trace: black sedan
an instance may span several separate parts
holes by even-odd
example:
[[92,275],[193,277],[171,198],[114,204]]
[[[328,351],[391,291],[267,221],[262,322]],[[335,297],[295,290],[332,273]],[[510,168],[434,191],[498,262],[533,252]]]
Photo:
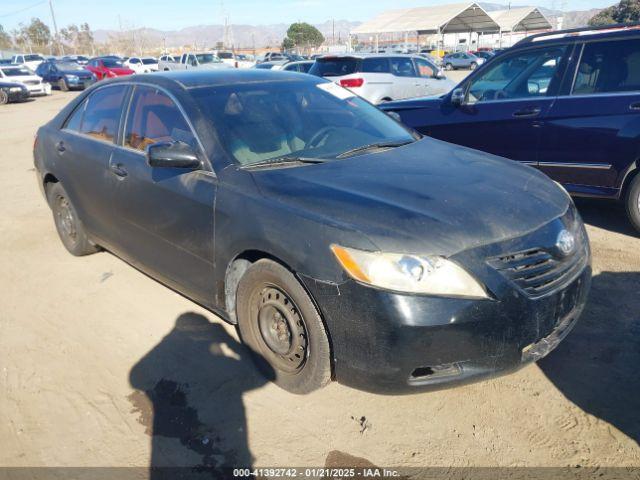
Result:
[[22,84],[3,81],[0,81],[0,105],[5,104],[12,102],[18,102],[26,100],[30,95],[29,90]]
[[74,255],[86,255],[104,248],[238,326],[241,337],[282,388],[301,394],[312,391],[334,380],[362,389],[392,393],[441,388],[512,371],[549,353],[572,328],[584,307],[591,281],[590,250],[584,226],[567,192],[536,170],[490,155],[417,135],[351,92],[317,77],[259,70],[177,72],[129,77],[97,84],[72,102],[38,131],[34,154],[40,184],[53,211],[55,224],[64,246]]
[[42,78],[44,82],[50,83],[51,85],[56,86],[63,91],[67,91],[73,89],[83,89],[93,84],[97,79],[93,73],[76,63],[68,61],[63,61],[50,60],[41,63],[36,70],[36,74]]

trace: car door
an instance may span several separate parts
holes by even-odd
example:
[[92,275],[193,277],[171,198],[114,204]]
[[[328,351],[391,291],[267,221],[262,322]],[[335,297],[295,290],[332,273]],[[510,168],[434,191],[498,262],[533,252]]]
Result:
[[128,87],[123,85],[109,85],[98,89],[88,96],[86,100],[76,107],[61,129],[56,144],[52,146],[55,157],[56,174],[66,189],[78,211],[81,219],[89,231],[107,244],[113,242],[115,235],[113,227],[113,211],[111,207],[111,197],[108,173],[109,161],[113,153],[123,107]]
[[390,67],[393,78],[393,84],[391,88],[393,100],[398,100],[420,96],[421,85],[421,81],[418,76],[411,57],[392,57],[390,60]]
[[[154,87],[138,85],[134,88],[121,141],[109,164],[111,182],[113,189],[111,207],[117,220],[118,246],[121,255],[135,265],[161,279],[167,284],[205,304],[211,304],[213,288],[213,210],[217,179],[206,161],[193,129],[178,105],[167,93]],[[147,164],[146,147],[158,142],[185,142],[203,159],[203,168],[198,170],[174,168],[152,168]]]
[[442,88],[437,83],[441,81],[435,77],[438,71],[437,67],[426,60],[415,56],[414,61],[420,85],[417,97],[418,96],[423,96],[434,95],[442,92]]
[[548,46],[528,49],[504,55],[487,68],[470,77],[461,87],[464,97],[461,105],[453,105],[449,99],[444,102],[441,118],[422,132],[441,139],[533,165],[537,164],[537,153],[541,138],[542,119],[551,106],[566,69],[566,46]]
[[640,38],[631,39],[589,42],[579,45],[575,56],[577,67],[567,88],[550,109],[544,121],[543,133],[545,140],[540,151],[539,168],[555,180],[566,185],[569,190],[576,193],[615,196],[630,166],[639,158],[640,114]]

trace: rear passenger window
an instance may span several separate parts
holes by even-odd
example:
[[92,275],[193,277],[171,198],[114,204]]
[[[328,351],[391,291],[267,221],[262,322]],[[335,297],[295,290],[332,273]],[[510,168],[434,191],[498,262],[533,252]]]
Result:
[[392,74],[402,77],[413,77],[417,76],[413,63],[411,58],[402,57],[400,58],[392,58],[390,62],[391,64],[391,70]]
[[362,72],[371,73],[389,73],[390,71],[388,58],[365,58],[362,63]]
[[195,148],[196,140],[181,112],[172,100],[164,93],[156,89],[148,87],[137,87],[133,95],[125,133],[125,146],[138,150],[143,151],[150,145],[159,142],[174,142],[178,141],[186,143]]
[[119,121],[122,109],[122,105],[126,90],[126,86],[114,86],[99,89],[90,96],[87,102],[80,130],[80,132],[87,135],[100,140],[111,142],[115,140],[118,129]]
[[66,123],[64,128],[70,130],[77,132],[80,131],[82,119],[86,105],[86,99],[75,109],[73,113],[68,119]]
[[640,40],[597,42],[585,44],[573,90],[573,95],[579,95],[618,92],[640,91]]

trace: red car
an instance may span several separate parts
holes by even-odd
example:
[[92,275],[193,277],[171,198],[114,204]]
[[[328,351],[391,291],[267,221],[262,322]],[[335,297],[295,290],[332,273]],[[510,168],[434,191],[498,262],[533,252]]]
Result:
[[89,70],[96,75],[97,79],[100,80],[107,78],[113,78],[119,76],[131,75],[135,73],[134,70],[125,67],[121,61],[114,57],[98,57],[100,58],[95,58],[89,61],[85,68]]

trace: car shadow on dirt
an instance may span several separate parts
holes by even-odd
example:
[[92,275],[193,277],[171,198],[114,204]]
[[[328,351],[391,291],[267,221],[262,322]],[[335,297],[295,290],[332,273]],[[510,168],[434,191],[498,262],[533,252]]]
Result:
[[251,467],[253,459],[247,441],[247,429],[243,397],[244,393],[262,386],[271,379],[268,371],[261,375],[252,360],[250,351],[238,342],[218,323],[212,323],[204,316],[194,313],[187,313],[180,316],[171,332],[133,367],[130,373],[130,383],[136,390],[129,398],[140,421],[146,428],[147,434],[151,436],[152,448],[150,463],[150,478],[196,478],[201,474],[203,478],[224,478],[232,467]]
[[630,236],[639,237],[640,233],[633,228],[628,218],[624,205],[620,202],[596,199],[576,198],[575,203],[585,223],[612,232]]
[[539,362],[539,366],[546,375],[567,398],[586,412],[607,422],[640,444],[640,272],[603,272],[593,278],[593,286],[586,310],[574,329],[555,352]]

